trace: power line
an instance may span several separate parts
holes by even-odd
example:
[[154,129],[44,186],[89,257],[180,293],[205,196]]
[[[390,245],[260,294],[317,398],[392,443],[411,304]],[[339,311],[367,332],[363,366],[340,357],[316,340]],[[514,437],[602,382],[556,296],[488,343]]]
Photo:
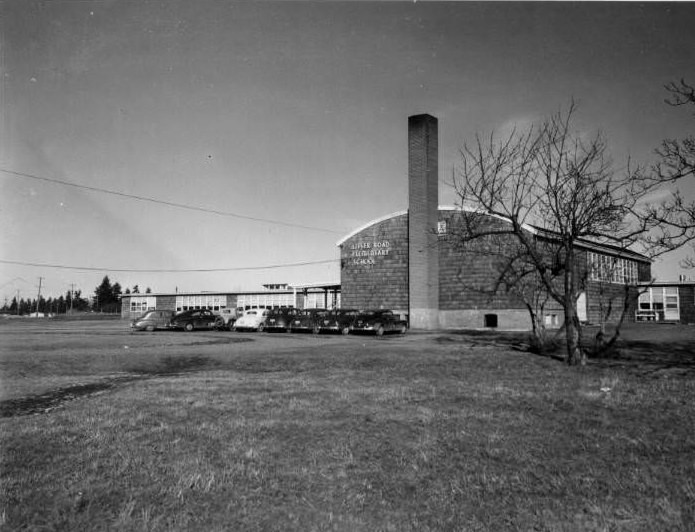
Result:
[[324,228],[286,222],[264,218],[248,216],[230,212],[211,209],[185,204],[173,202],[137,195],[124,193],[107,189],[74,183],[72,182],[4,169],[0,167],[0,172],[12,175],[16,177],[26,178],[88,190],[117,196],[132,199],[195,211],[231,217],[253,221],[295,228],[329,233],[334,234],[344,234],[340,231],[336,231]]
[[0,289],[1,289],[10,284],[15,282],[15,281],[19,280],[26,283],[27,281],[20,277],[15,277],[15,278],[1,285],[0,284]]
[[272,269],[301,266],[334,263],[341,259],[332,259],[317,261],[311,261],[261,266],[221,268],[197,269],[140,269],[106,268],[73,266],[6,260],[0,259],[0,263],[27,266],[58,269],[107,272],[130,273],[210,273],[215,272],[246,271]]

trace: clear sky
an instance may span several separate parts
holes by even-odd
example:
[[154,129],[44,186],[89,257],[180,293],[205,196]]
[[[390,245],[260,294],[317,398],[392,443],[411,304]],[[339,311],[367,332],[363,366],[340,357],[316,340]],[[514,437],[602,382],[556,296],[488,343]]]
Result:
[[[26,264],[0,263],[0,296],[33,298],[42,276],[42,295],[58,297],[74,285],[90,296],[105,274],[125,287],[149,287],[156,292],[256,289],[264,282],[318,282],[339,280],[337,240],[366,222],[407,207],[407,116],[426,112],[439,118],[441,204],[455,203],[447,181],[461,144],[483,134],[543,118],[575,99],[579,104],[578,128],[605,131],[618,169],[627,159],[648,164],[661,139],[693,133],[693,111],[666,106],[664,84],[683,78],[695,83],[695,3],[651,3],[287,2],[241,3],[221,0],[69,1],[2,0],[0,6],[2,57],[0,171],[0,259]],[[678,278],[677,257],[655,264],[654,272],[661,280]],[[154,270],[225,270],[201,272],[167,272]],[[56,183],[60,180],[92,189]]]

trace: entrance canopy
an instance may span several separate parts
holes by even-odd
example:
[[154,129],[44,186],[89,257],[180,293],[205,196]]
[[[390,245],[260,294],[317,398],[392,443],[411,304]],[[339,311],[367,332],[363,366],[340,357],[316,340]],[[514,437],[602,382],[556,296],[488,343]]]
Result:
[[315,308],[322,305],[315,304],[319,302],[309,302],[307,299],[309,291],[323,290],[323,303],[322,307],[326,309],[340,307],[340,302],[341,284],[338,282],[331,282],[327,283],[319,283],[299,284],[289,285],[289,287],[295,291],[295,294],[305,294],[305,299],[304,304],[300,305],[295,295],[295,299],[298,303],[298,306],[304,308]]

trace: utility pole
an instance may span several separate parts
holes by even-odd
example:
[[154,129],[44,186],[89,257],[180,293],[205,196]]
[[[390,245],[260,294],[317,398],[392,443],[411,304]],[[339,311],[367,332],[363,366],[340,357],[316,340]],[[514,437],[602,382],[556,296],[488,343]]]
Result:
[[71,283],[71,288],[70,307],[70,312],[72,313],[73,308],[74,290],[74,283]]
[[39,277],[38,295],[37,298],[36,317],[38,317],[39,310],[39,306],[41,294],[41,288],[43,277]]

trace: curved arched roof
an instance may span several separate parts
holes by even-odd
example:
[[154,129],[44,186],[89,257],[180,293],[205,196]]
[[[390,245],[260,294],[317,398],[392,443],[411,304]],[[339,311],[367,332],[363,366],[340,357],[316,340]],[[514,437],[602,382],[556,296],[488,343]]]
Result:
[[[372,226],[387,220],[403,215],[408,214],[408,210],[400,210],[370,221],[356,229],[341,239],[335,245],[340,246],[346,241],[357,234]],[[452,211],[479,212],[508,222],[508,220],[503,217],[493,214],[486,213],[483,211],[470,207],[460,207],[448,205],[438,205],[438,211]],[[524,228],[536,235],[536,229],[524,223]]]
[[[618,247],[607,244],[582,239],[576,243],[581,247],[616,255],[628,256],[635,259],[647,262],[652,262],[649,258],[637,252],[627,249],[622,249]],[[336,245],[340,246],[347,240],[368,228],[378,223],[403,215],[408,214],[408,210],[400,210],[370,221],[350,233],[338,241]],[[461,207],[448,205],[438,207],[438,211],[453,211],[476,212],[490,216],[511,223],[509,219],[499,215],[486,212],[482,210],[467,206]],[[523,228],[533,234],[548,238],[553,238],[553,232],[527,224],[522,224]]]

